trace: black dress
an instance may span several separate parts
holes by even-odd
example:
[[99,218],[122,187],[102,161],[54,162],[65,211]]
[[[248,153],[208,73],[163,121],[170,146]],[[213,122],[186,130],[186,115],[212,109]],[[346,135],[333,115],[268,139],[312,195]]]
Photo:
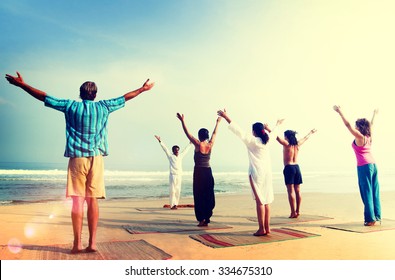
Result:
[[204,221],[209,224],[215,205],[214,186],[214,180],[209,162],[210,158],[210,154],[204,154],[195,151],[194,158],[195,164],[193,176],[193,184],[194,206],[195,213],[196,219],[200,222]]

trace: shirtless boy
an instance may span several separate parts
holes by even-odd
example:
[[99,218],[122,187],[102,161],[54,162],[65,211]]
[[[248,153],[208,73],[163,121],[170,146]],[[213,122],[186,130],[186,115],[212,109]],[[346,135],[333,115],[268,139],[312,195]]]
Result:
[[283,146],[283,157],[284,169],[283,171],[285,183],[287,188],[288,196],[291,212],[289,218],[298,218],[300,211],[301,198],[300,189],[300,185],[303,183],[302,176],[297,160],[300,146],[313,134],[316,132],[316,129],[312,129],[305,137],[298,141],[296,137],[296,132],[291,130],[284,131],[284,138],[277,136],[276,140]]

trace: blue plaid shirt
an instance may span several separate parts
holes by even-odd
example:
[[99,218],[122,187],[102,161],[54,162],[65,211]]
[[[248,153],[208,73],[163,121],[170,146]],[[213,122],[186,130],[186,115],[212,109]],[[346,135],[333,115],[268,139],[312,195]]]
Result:
[[123,96],[108,100],[104,100],[96,102],[88,100],[84,100],[80,102],[64,99],[59,99],[48,95],[45,100],[45,106],[55,109],[64,113],[66,122],[66,146],[64,156],[67,157],[88,157],[100,155],[107,156],[108,154],[108,145],[107,126],[108,118],[110,113],[125,106],[125,100]]

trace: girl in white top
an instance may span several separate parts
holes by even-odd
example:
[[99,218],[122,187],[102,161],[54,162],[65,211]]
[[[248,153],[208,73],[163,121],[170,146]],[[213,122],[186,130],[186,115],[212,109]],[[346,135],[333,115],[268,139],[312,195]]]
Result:
[[[270,154],[268,142],[269,142],[269,137],[268,135],[271,131],[267,124],[257,123],[254,124],[252,134],[246,133],[234,122],[229,117],[226,110],[218,110],[218,115],[222,117],[230,124],[229,129],[239,137],[245,144],[248,150],[249,164],[249,179],[253,196],[256,202],[257,215],[259,228],[254,234],[256,236],[263,236],[270,233],[270,203],[272,203],[274,199],[272,181],[272,171]],[[276,126],[277,127],[284,120],[278,120]]]

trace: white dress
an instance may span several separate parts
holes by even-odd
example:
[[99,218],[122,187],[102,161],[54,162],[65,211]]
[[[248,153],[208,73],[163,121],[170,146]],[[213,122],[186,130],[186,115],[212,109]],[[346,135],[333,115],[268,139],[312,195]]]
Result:
[[[248,172],[251,179],[255,188],[255,191],[258,197],[262,204],[269,204],[273,202],[274,198],[273,191],[272,176],[272,172],[270,152],[269,145],[273,140],[272,138],[267,144],[263,144],[261,138],[253,136],[252,133],[246,134],[233,120],[229,126],[229,129],[241,139],[247,147],[249,160],[249,170]],[[252,193],[255,200],[256,199],[253,191]]]

